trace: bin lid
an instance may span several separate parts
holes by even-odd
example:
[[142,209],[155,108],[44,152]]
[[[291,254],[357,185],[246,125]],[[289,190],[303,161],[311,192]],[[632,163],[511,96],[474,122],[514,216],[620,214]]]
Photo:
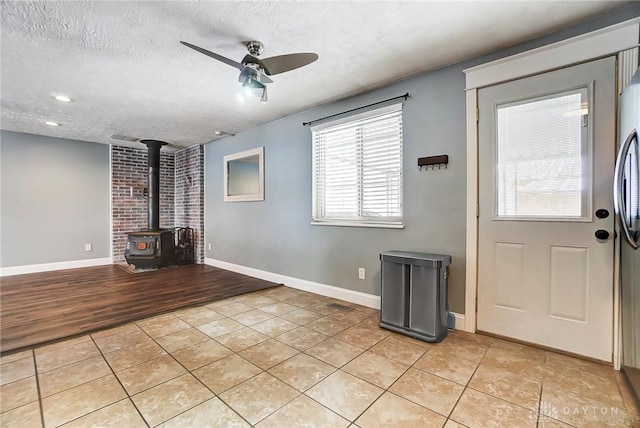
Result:
[[451,256],[447,255],[415,252],[398,250],[393,250],[391,251],[387,251],[380,254],[380,260],[384,262],[392,262],[425,266],[436,268],[447,267],[451,262]]

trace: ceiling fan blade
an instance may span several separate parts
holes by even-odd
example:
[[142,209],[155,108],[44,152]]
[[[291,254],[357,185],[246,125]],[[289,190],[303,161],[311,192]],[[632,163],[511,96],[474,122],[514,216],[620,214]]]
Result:
[[289,54],[260,59],[259,62],[263,67],[267,75],[273,75],[286,72],[297,68],[305,66],[317,60],[318,59],[318,55],[314,53],[297,53],[293,54]]
[[237,62],[207,50],[183,41],[180,41],[180,43],[203,54],[229,65],[240,70],[245,66]]

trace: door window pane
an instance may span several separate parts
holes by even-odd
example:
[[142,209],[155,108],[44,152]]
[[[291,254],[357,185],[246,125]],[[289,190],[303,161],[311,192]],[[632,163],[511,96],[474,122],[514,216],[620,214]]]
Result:
[[588,113],[587,88],[579,90],[497,106],[497,217],[556,218],[578,218],[587,216],[590,177],[587,121]]

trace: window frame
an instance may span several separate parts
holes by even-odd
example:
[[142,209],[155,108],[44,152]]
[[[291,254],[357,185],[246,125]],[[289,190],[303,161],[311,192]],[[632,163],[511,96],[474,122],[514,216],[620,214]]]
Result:
[[[404,228],[403,191],[404,161],[403,150],[404,140],[402,131],[403,125],[403,102],[399,102],[351,115],[334,120],[326,121],[311,127],[312,139],[312,225],[386,228]],[[317,193],[318,189],[317,180],[319,179],[318,168],[320,168],[317,151],[318,147],[316,139],[316,133],[327,129],[338,127],[355,122],[361,122],[374,117],[399,112],[400,118],[400,129],[398,179],[399,216],[386,217],[366,216],[320,216],[318,202],[321,197]],[[362,209],[364,201],[362,176],[365,168],[363,159],[364,147],[362,140],[356,139],[353,144],[358,161],[356,167],[358,179],[356,201],[358,208],[358,213],[362,213]]]

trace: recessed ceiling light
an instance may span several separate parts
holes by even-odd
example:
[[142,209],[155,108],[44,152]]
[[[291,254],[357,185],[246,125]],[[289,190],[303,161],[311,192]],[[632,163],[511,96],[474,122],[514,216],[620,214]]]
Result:
[[73,101],[72,99],[65,95],[57,95],[52,98],[56,99],[58,101],[62,102],[69,103]]
[[61,124],[53,121],[46,121],[45,123],[50,126],[61,126]]

